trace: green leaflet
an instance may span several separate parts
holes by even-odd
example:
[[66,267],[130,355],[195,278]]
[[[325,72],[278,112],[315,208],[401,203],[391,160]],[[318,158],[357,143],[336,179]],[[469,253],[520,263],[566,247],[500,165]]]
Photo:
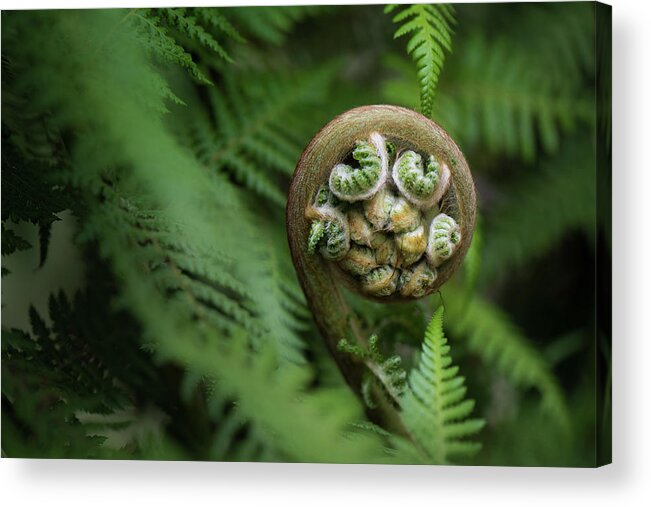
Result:
[[427,328],[418,367],[412,370],[409,376],[409,389],[400,402],[402,409],[402,420],[415,441],[427,454],[434,464],[448,464],[452,458],[466,457],[477,452],[481,446],[477,443],[467,439],[477,433],[486,424],[482,419],[468,418],[474,407],[474,401],[465,398],[466,390],[464,377],[458,376],[459,368],[453,365],[449,354],[450,348],[443,332],[443,306],[436,311]]
[[[470,149],[479,149],[482,156],[487,152],[517,157],[528,163],[534,162],[541,149],[545,154],[558,152],[563,135],[576,132],[581,126],[595,124],[593,91],[581,88],[585,77],[593,72],[594,58],[590,56],[594,30],[590,8],[587,4],[570,3],[554,8],[532,4],[513,9],[503,5],[504,14],[510,21],[496,33],[494,24],[479,25],[455,42],[457,50],[446,68],[446,79],[441,81],[431,115],[458,141],[468,157]],[[383,59],[392,76],[382,84],[385,101],[413,108],[419,107],[416,99],[420,86],[420,76],[405,59],[394,54],[389,54]],[[471,158],[471,167],[476,171],[476,165]],[[467,7],[457,6],[463,12]]]
[[452,37],[452,26],[455,22],[453,8],[447,4],[417,4],[408,6],[389,5],[385,9],[385,13],[391,13],[397,9],[401,9],[393,18],[393,23],[402,23],[395,33],[394,38],[411,35],[407,45],[407,50],[416,64],[420,89],[420,110],[426,116],[431,116],[433,109],[437,83],[445,58],[445,51],[451,51]]
[[195,96],[183,97],[192,107],[178,112],[180,122],[173,126],[183,143],[191,147],[199,162],[211,170],[231,175],[238,183],[255,192],[280,210],[286,202],[285,191],[280,189],[292,173],[302,149],[314,132],[321,126],[324,119],[316,107],[322,103],[336,76],[339,66],[335,61],[327,63],[309,71],[284,75],[259,73],[228,73],[219,89],[211,88],[208,93],[210,107],[206,109]]
[[[195,46],[210,51],[228,63],[232,63],[232,59],[217,37],[230,38],[238,42],[244,42],[241,36],[219,9],[200,8],[196,9],[178,8],[136,9],[127,12],[118,24],[126,22],[135,28],[135,32],[146,51],[157,59],[176,64],[186,69],[190,75],[203,84],[212,84],[205,71],[194,61],[190,52]],[[184,44],[179,42],[182,38],[188,41]]]
[[594,153],[586,139],[574,138],[555,156],[543,161],[536,175],[528,175],[511,183],[508,192],[490,216],[486,217],[486,239],[483,268],[479,279],[486,280],[523,265],[529,261],[541,258],[550,249],[557,245],[568,232],[581,229],[589,238],[593,237],[596,218],[596,182],[594,178]]
[[465,292],[454,286],[447,286],[444,291],[444,300],[448,309],[448,325],[455,336],[463,337],[470,350],[478,354],[486,363],[491,365],[495,370],[508,377],[513,384],[520,387],[533,387],[541,394],[541,407],[564,432],[569,432],[571,423],[569,407],[560,385],[551,368],[541,353],[537,351],[503,311],[479,296],[468,299]]

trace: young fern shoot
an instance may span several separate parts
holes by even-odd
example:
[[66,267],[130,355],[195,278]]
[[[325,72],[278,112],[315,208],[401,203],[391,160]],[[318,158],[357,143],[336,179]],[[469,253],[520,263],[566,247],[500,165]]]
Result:
[[[366,400],[370,417],[390,431],[410,437],[398,410],[399,401],[393,380],[399,370],[393,362],[380,361],[376,354],[359,352],[376,348],[376,341],[369,344],[354,313],[340,293],[337,280],[366,298],[382,302],[412,301],[436,292],[456,271],[468,250],[474,229],[476,198],[471,174],[463,155],[452,139],[435,123],[419,113],[394,106],[378,105],[353,109],[332,120],[319,132],[304,151],[295,171],[288,196],[287,227],[292,258],[307,300],[328,347],[350,386]],[[369,382],[369,371],[378,382]]]

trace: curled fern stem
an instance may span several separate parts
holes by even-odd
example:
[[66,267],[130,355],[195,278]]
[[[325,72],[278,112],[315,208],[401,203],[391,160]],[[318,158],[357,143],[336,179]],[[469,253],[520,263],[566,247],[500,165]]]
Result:
[[[433,121],[414,111],[394,106],[378,105],[353,109],[332,120],[314,137],[301,156],[291,182],[286,213],[288,236],[293,261],[308,302],[329,349],[350,386],[361,395],[364,370],[347,356],[336,351],[340,340],[365,348],[367,340],[356,317],[342,295],[340,284],[366,298],[382,302],[402,302],[426,296],[438,290],[456,271],[470,245],[475,222],[476,200],[474,185],[470,171],[461,151],[447,133]],[[435,266],[431,264],[428,248],[433,223],[443,214],[456,224],[454,244],[449,255]],[[376,392],[377,407],[369,413],[370,417],[387,428],[406,435],[395,404]],[[414,175],[388,170],[410,151],[427,162],[420,166],[414,161]],[[331,242],[340,248],[334,256]],[[328,222],[339,225],[329,232]],[[414,203],[414,196],[429,202]],[[435,244],[431,251],[440,254]],[[343,170],[342,163],[353,169]]]

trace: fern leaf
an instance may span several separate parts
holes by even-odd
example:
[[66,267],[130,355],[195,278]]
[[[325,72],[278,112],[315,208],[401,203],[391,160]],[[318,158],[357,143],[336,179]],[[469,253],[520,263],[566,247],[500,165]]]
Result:
[[191,10],[204,24],[222,32],[229,37],[240,43],[245,42],[245,40],[236,28],[231,23],[225,15],[218,8],[195,8]]
[[[546,71],[552,71],[542,63],[532,72],[530,63],[538,58],[538,53],[525,47],[514,49],[507,39],[499,39],[491,43],[480,36],[469,40],[464,50],[468,57],[460,62],[465,66],[461,71],[460,80],[454,88],[449,90],[449,102],[441,105],[441,117],[451,116],[453,106],[458,108],[458,129],[466,128],[466,138],[472,136],[464,122],[478,121],[484,141],[491,152],[503,152],[510,156],[520,154],[525,161],[532,161],[536,155],[538,140],[545,152],[552,153],[558,151],[560,135],[575,129],[577,123],[589,123],[593,121],[592,102],[590,98],[575,96],[575,91],[557,85]],[[454,105],[455,100],[461,104]]]
[[519,40],[529,53],[537,54],[537,59],[548,74],[547,78],[557,88],[579,88],[586,77],[594,75],[595,68],[594,45],[595,26],[593,10],[590,5],[578,2],[554,6],[533,3],[521,5],[516,23],[512,23],[508,28],[506,35],[512,40]]
[[519,387],[536,389],[541,394],[541,407],[565,432],[570,429],[570,419],[569,410],[562,390],[550,367],[542,354],[534,348],[504,313],[489,302],[478,296],[469,300],[467,292],[454,286],[447,286],[444,291],[444,300],[449,313],[448,323],[454,335],[465,339],[469,349]]
[[[452,26],[455,22],[452,7],[444,4],[416,4],[409,6],[402,6],[402,10],[393,17],[393,23],[402,23],[395,33],[394,38],[398,38],[408,35],[410,36],[407,46],[407,50],[416,64],[420,91],[421,113],[431,117],[438,80],[445,58],[445,51],[451,52],[452,48]],[[390,5],[385,8],[385,13],[391,13],[399,6]]]
[[38,267],[42,267],[47,258],[51,226],[54,222],[59,220],[58,213],[64,210],[71,205],[71,199],[43,174],[47,174],[48,165],[42,161],[30,159],[14,145],[12,136],[5,133],[3,137],[2,163],[3,171],[2,183],[5,189],[4,199],[2,201],[2,255],[8,255],[17,250],[24,250],[30,247],[30,244],[5,227],[5,222],[10,219],[14,222],[27,221],[38,226],[39,240],[39,263]]
[[311,134],[317,130],[323,120],[322,114],[316,112],[325,100],[326,95],[335,77],[338,66],[327,62],[321,67],[294,75],[273,75],[254,73],[230,73],[226,78],[221,90],[211,89],[209,95],[212,111],[210,115],[197,113],[199,106],[178,128],[180,136],[209,170],[229,174],[241,185],[252,190],[281,209],[286,199],[284,188],[303,147]]
[[191,54],[179,44],[168,32],[168,28],[164,26],[161,17],[152,11],[146,10],[133,10],[127,16],[136,28],[141,43],[150,55],[162,61],[175,64],[187,70],[189,74],[199,82],[205,84],[211,84],[211,81],[193,60]]
[[382,354],[379,347],[379,339],[377,335],[373,335],[369,338],[367,347],[363,348],[356,344],[351,344],[343,338],[338,344],[338,350],[351,355],[357,360],[363,362],[368,369],[368,374],[364,380],[361,389],[365,403],[370,408],[376,408],[376,404],[373,398],[372,385],[377,385],[382,393],[391,403],[398,404],[406,390],[406,372],[402,366],[402,359],[396,355],[386,358]]
[[102,447],[117,450],[122,450],[128,447],[148,448],[155,445],[162,440],[167,415],[155,406],[150,405],[140,409],[132,406],[124,409],[116,410],[108,414],[84,411],[75,412],[75,417],[83,426],[88,436],[103,438]]
[[411,372],[409,378],[410,388],[401,400],[402,419],[409,432],[426,452],[434,463],[441,464],[448,463],[452,458],[468,456],[478,451],[481,445],[462,439],[476,434],[486,424],[480,419],[468,419],[474,407],[474,401],[465,399],[466,390],[463,377],[458,376],[458,367],[452,365],[449,346],[443,332],[443,308],[441,307],[435,314],[427,328],[418,367]]
[[[232,59],[218,41],[198,22],[196,17],[192,14],[194,10],[183,8],[168,8],[159,10],[160,14],[167,22],[171,26],[175,27],[180,33],[197,42],[202,46],[212,51],[226,61],[232,64]],[[213,17],[209,19],[214,22],[217,18]],[[229,30],[232,34],[232,25]]]
[[305,5],[301,6],[272,6],[258,7],[252,6],[243,8],[235,7],[225,10],[229,18],[233,19],[236,23],[249,38],[255,38],[265,43],[280,45],[295,25],[305,19],[329,11],[330,6]]
[[589,235],[593,234],[596,218],[596,184],[594,178],[594,154],[587,143],[570,138],[558,154],[544,162],[537,174],[528,176],[508,187],[507,192],[491,214],[487,216],[487,224],[484,262],[481,275],[484,280],[493,279],[506,269],[511,270],[543,256],[570,231],[583,230]]
[[221,42],[217,39],[217,34],[243,43],[243,39],[237,30],[219,10],[214,8],[160,8],[158,9],[133,9],[128,12],[125,17],[136,29],[141,43],[151,55],[159,60],[176,64],[187,70],[198,82],[205,84],[211,84],[210,80],[205,73],[193,59],[191,54],[192,46],[188,47],[188,42],[192,42],[214,54],[224,61],[232,63],[232,59]]
[[[568,73],[579,73],[579,78],[589,71],[558,66],[558,61],[548,54],[549,49],[524,44],[514,47],[509,37],[494,38],[478,33],[460,41],[454,62],[446,69],[450,79],[441,83],[432,114],[465,149],[479,147],[483,151],[517,157],[531,163],[541,150],[550,154],[559,151],[561,138],[576,131],[579,126],[594,124],[594,100],[583,92],[568,79]],[[397,77],[389,79],[383,84],[383,94],[389,102],[413,108],[417,106],[414,98],[418,93],[413,71],[403,59],[390,55],[385,58],[385,66]],[[584,45],[567,42],[568,46],[555,49],[578,59]],[[582,30],[579,40],[592,40],[590,33]],[[551,28],[547,22],[544,28]]]
[[32,245],[27,241],[21,237],[16,234],[13,230],[9,229],[5,229],[5,226],[3,222],[1,235],[2,237],[2,256],[11,255],[17,251],[21,251],[29,249]]
[[[50,295],[48,316],[42,316],[32,306],[29,313],[31,325],[30,332],[2,329],[3,399],[8,417],[3,412],[3,429],[17,424],[21,429],[13,438],[3,442],[3,448],[12,456],[32,456],[33,449],[52,457],[109,457],[102,447],[105,438],[90,434],[79,425],[78,412],[102,413],[121,409],[133,401],[128,385],[148,386],[153,369],[131,333],[133,329],[126,325],[121,314],[98,314],[98,308],[107,308],[106,293],[79,293],[71,302],[63,293]],[[118,351],[111,341],[118,332],[122,338]],[[95,279],[96,286],[103,286],[101,280]]]

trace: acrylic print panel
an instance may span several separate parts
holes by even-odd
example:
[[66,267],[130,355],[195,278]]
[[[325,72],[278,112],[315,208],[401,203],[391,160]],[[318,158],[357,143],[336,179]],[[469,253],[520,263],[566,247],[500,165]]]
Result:
[[599,3],[323,6],[20,11],[2,12],[2,451],[8,457],[593,467],[610,461],[610,7]]

